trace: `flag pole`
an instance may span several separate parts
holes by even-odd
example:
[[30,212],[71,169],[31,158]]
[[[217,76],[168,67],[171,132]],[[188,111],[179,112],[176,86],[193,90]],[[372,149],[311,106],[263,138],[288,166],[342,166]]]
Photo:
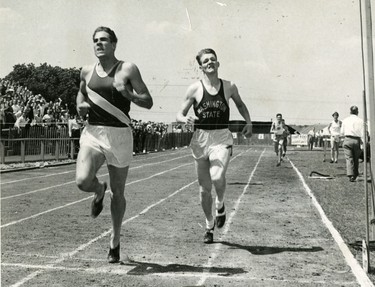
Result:
[[[365,18],[366,51],[367,64],[366,71],[367,69],[366,85],[365,89],[368,100],[367,99],[369,109],[368,110],[368,129],[370,133],[370,140],[372,141],[371,148],[371,163],[375,162],[375,108],[374,78],[374,72],[373,49],[372,24],[371,9],[371,0],[364,0]],[[374,169],[371,169],[371,176],[373,180],[375,178]]]
[[[366,157],[367,131],[368,129],[370,133],[370,138],[374,143],[375,135],[375,105],[374,82],[374,73],[373,50],[372,25],[371,8],[371,0],[359,0],[361,19],[361,33],[363,72],[363,80],[365,92],[363,97],[364,107],[363,116],[364,114],[364,139],[364,152]],[[364,156],[364,175],[366,203],[366,238],[362,243],[362,253],[363,267],[366,272],[368,272],[370,267],[370,256],[368,248],[370,240],[369,237],[369,220],[368,216],[369,208],[368,204],[367,173],[367,158]],[[372,142],[371,149],[371,162],[375,162],[375,144]],[[370,178],[375,179],[374,170],[370,167]],[[368,113],[367,114],[367,106],[368,108]],[[367,43],[364,45],[364,41]],[[366,104],[367,101],[368,106]]]

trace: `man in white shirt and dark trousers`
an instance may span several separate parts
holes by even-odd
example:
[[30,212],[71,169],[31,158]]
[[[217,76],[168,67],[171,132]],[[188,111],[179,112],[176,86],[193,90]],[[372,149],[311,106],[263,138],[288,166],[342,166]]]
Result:
[[359,158],[361,150],[361,143],[363,140],[364,135],[363,120],[358,117],[358,107],[353,105],[350,109],[350,116],[346,118],[342,121],[341,132],[345,137],[343,145],[346,162],[347,175],[349,178],[350,182],[354,182],[358,176]]

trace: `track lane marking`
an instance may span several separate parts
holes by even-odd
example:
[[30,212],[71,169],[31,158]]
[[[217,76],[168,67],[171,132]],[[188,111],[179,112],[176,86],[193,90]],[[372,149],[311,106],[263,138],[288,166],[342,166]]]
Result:
[[319,203],[315,196],[307,184],[302,174],[293,163],[289,158],[290,163],[297,174],[306,192],[310,197],[314,206],[318,211],[321,217],[323,223],[330,232],[334,240],[338,246],[342,253],[348,265],[349,265],[359,284],[364,287],[375,287],[367,275],[353,255],[343,239],[340,234],[326,215],[323,209]]
[[[0,226],[0,228],[8,227],[9,226],[28,220],[57,210],[76,204],[92,198],[94,196],[92,195],[89,196],[84,198],[73,202],[44,211],[25,218],[24,218],[14,221],[8,223]],[[148,177],[133,181],[126,184],[125,187],[136,183],[151,179],[152,178],[177,169],[181,167],[183,167],[187,165],[191,165],[193,163],[187,163],[164,171],[152,175]],[[110,190],[107,190],[106,193],[110,193]]]
[[[60,254],[63,256],[53,262],[53,263],[46,265],[49,266],[54,266],[61,263],[67,259],[72,257],[79,252],[83,250],[87,247],[101,239],[111,233],[111,229],[110,229],[95,238],[84,244],[80,246],[73,251],[68,253]],[[190,183],[179,189],[165,198],[149,206],[143,210],[138,214],[122,222],[122,226],[142,215],[152,208],[168,199],[177,194],[183,190],[198,182],[198,180],[195,180]],[[40,269],[34,272],[23,278],[19,281],[9,287],[17,287],[21,286],[27,282],[31,280],[40,274],[44,273],[45,270]],[[241,152],[230,160],[232,161],[241,155],[244,152]],[[192,164],[195,162],[184,164],[187,165]],[[250,150],[249,148],[246,152]],[[2,262],[1,265],[5,263]]]
[[[39,176],[32,177],[19,179],[18,180],[6,181],[5,182],[1,181],[0,184],[3,185],[7,184],[16,183],[29,180],[34,180],[39,178],[43,178],[53,176],[65,174],[70,173],[74,173],[76,169],[72,169],[74,170],[71,170],[63,172],[55,173]],[[171,161],[185,157],[189,156],[191,155],[186,155],[182,156],[167,160],[158,162],[152,164],[157,164]],[[149,163],[150,164],[144,164],[140,166],[131,167],[130,169],[135,169],[150,165],[153,165]],[[132,163],[147,160],[145,159],[141,159],[143,160],[133,160]],[[150,157],[146,159],[149,160],[151,160],[162,156],[157,156],[159,157]],[[104,166],[101,168],[105,168]]]
[[[5,197],[0,198],[0,201],[3,200],[9,199],[26,195],[54,188],[75,183],[75,181],[71,181],[61,184],[47,187],[27,192]],[[145,164],[138,166],[129,168],[129,170],[133,170],[146,167],[146,166],[157,165],[168,162],[187,157],[192,155],[186,155],[184,156],[183,156],[167,160],[154,163]],[[97,175],[97,177],[101,177],[106,176],[109,174],[107,173],[103,173],[105,174]],[[56,174],[52,174],[53,176],[61,174],[62,173],[54,173]],[[34,178],[30,178],[27,180],[39,178],[35,177]],[[74,170],[70,172],[75,172],[75,170]]]
[[[125,276],[123,275],[133,276],[129,272],[137,266],[137,263],[127,265],[98,267],[84,267],[86,268],[74,267],[55,266],[47,265],[30,264],[8,263],[2,263],[2,266],[26,269],[36,269],[45,271],[57,271],[78,272],[90,274],[106,274],[110,273],[116,275]],[[289,283],[307,284],[312,282],[310,280],[299,278],[295,280],[275,278],[276,279],[270,278],[257,277],[251,276],[239,275],[227,277],[220,274],[213,274],[212,272],[210,278],[233,280],[234,279],[246,281],[260,282]],[[197,277],[201,276],[201,273],[193,272],[184,272],[186,271],[176,272],[163,272],[147,273],[148,276],[166,277],[177,278],[175,277],[188,278]],[[313,284],[323,284],[321,285],[333,284],[341,286],[357,286],[357,281],[346,282],[315,280]],[[168,264],[174,264],[172,263],[158,263],[155,264],[161,265],[164,264],[167,268]],[[108,263],[104,260],[97,260],[97,262]],[[202,266],[196,266],[198,268],[203,268]]]
[[[109,229],[98,236],[94,238],[88,242],[80,246],[74,250],[68,253],[62,253],[60,258],[59,258],[52,263],[45,266],[53,267],[58,264],[59,264],[68,259],[74,256],[79,252],[82,251],[92,244],[96,242],[110,234],[112,229]],[[156,206],[175,195],[187,188],[191,186],[192,184],[197,183],[197,179],[179,189],[174,192],[166,197],[149,206],[144,209],[138,214],[123,221],[122,226],[132,221],[145,213],[151,209],[151,208]],[[10,286],[12,287],[17,287],[21,286],[32,279],[46,271],[46,269],[40,269],[36,271],[23,278],[19,281]],[[1,263],[2,265],[5,263]],[[193,163],[188,163],[191,164]],[[189,164],[184,164],[187,165]]]
[[[218,239],[218,240],[222,240],[226,235],[228,233],[229,229],[234,217],[236,214],[238,210],[238,208],[243,197],[245,195],[256,170],[260,162],[260,161],[266,150],[264,148],[258,159],[249,177],[248,181],[246,185],[243,189],[243,191],[236,201],[232,209],[234,210],[230,213],[230,214],[221,234]],[[196,286],[200,286],[204,284],[207,279],[207,278],[211,277],[210,271],[216,258],[218,255],[222,246],[221,244],[217,244],[219,245],[215,245],[215,249],[211,254],[210,258],[208,261],[207,266],[208,266],[201,276],[201,277]]]

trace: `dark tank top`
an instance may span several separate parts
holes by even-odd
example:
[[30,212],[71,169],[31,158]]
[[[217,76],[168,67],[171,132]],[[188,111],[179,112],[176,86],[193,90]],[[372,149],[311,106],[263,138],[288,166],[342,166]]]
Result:
[[[88,84],[89,88],[94,91],[98,94],[108,102],[122,111],[129,118],[130,105],[130,101],[121,95],[121,93],[114,88],[113,84],[116,71],[119,65],[123,63],[122,61],[119,61],[112,69],[108,75],[104,77],[100,77],[97,73],[95,65],[92,76]],[[98,125],[118,127],[128,127],[128,125],[122,122],[112,114],[106,111],[99,106],[94,103],[89,99],[88,100],[90,105],[88,122],[92,125]]]
[[224,87],[223,82],[220,78],[220,87],[219,92],[215,95],[209,94],[204,85],[202,81],[201,82],[203,89],[203,95],[202,99],[198,104],[194,105],[194,109],[195,115],[200,119],[195,121],[194,128],[196,129],[211,130],[228,128],[230,111],[229,106],[225,98],[224,93]]

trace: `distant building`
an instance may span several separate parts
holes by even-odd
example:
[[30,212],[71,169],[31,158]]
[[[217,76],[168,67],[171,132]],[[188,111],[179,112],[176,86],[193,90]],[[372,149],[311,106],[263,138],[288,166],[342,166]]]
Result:
[[[260,121],[252,121],[253,127],[253,134],[251,138],[247,139],[242,136],[241,132],[246,122],[242,120],[234,120],[229,122],[229,129],[232,133],[236,144],[260,144],[271,145],[273,142],[272,136],[270,132],[271,127],[272,123],[271,121],[264,122]],[[291,134],[292,135],[299,133],[295,128],[288,125],[286,125],[288,129],[290,135],[288,137],[288,143],[290,143]]]
[[311,131],[314,127],[315,129],[315,133],[316,133],[314,146],[322,146],[323,144],[323,138],[329,136],[328,127],[328,125],[325,125],[318,124],[314,125],[311,125],[305,126],[299,129],[297,134],[291,136],[291,145],[300,146],[307,146],[308,136],[309,131]]

